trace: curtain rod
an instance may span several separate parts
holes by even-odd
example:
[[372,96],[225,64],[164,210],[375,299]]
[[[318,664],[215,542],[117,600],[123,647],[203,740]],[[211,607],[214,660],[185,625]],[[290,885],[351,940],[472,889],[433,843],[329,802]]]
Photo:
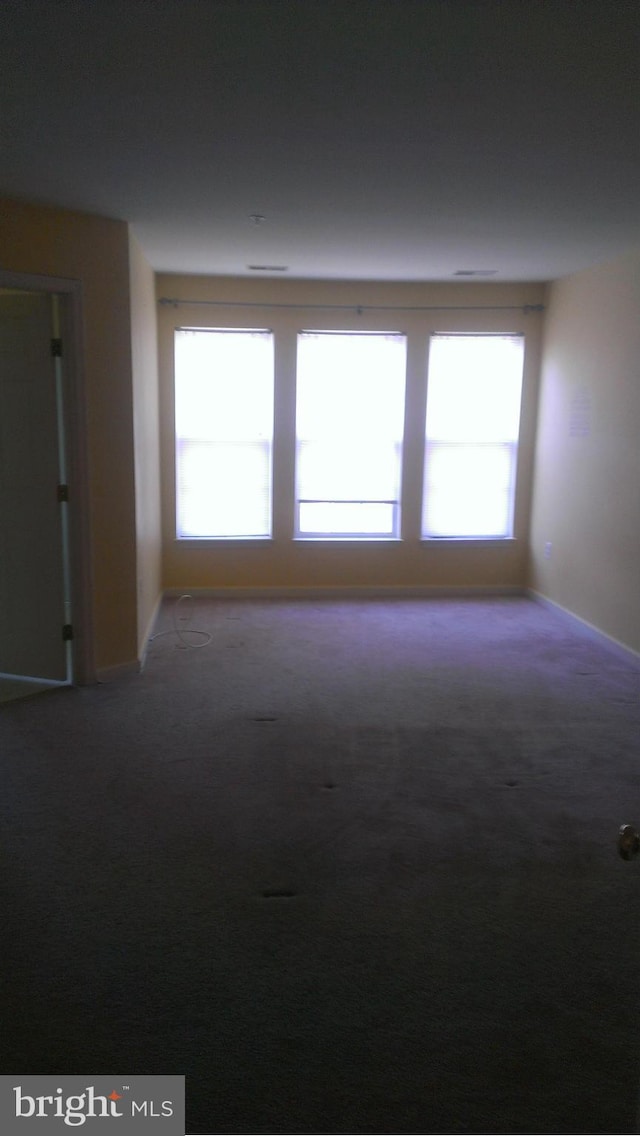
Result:
[[162,306],[204,306],[252,308],[334,310],[351,311],[361,314],[366,311],[395,312],[460,311],[518,311],[526,315],[545,311],[543,304],[497,305],[426,305],[406,306],[363,304],[341,304],[291,303],[246,301],[192,300],[179,298],[163,297],[157,302]]

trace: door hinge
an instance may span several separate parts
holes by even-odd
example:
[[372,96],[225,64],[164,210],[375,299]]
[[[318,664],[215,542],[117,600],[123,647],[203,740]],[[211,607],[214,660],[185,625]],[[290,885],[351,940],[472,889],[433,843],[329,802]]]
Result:
[[68,502],[69,500],[69,488],[67,484],[59,484],[57,488],[57,500],[59,503]]
[[51,353],[52,357],[61,357],[63,352],[62,347],[62,338],[51,338]]
[[72,624],[64,624],[62,630],[62,638],[64,642],[69,641],[73,639],[73,629]]

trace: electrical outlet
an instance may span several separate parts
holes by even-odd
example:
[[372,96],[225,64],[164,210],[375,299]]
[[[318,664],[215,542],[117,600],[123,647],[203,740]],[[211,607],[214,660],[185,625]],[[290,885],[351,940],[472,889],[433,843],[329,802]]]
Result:
[[551,560],[552,546],[552,541],[546,541],[544,547],[544,560]]

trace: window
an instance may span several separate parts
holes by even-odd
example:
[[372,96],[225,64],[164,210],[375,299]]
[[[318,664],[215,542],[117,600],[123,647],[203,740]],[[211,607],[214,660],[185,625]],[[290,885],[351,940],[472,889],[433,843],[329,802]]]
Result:
[[178,538],[267,537],[271,535],[271,485],[274,379],[273,335],[267,331],[179,329],[175,334],[176,524]]
[[401,461],[404,418],[406,339],[400,334],[305,332],[298,336],[297,376],[296,485],[296,536],[305,538],[386,539],[399,537]]
[[431,337],[427,399],[422,532],[424,537],[435,538],[489,537],[504,538],[512,536],[524,347],[524,337],[517,335],[435,335]]

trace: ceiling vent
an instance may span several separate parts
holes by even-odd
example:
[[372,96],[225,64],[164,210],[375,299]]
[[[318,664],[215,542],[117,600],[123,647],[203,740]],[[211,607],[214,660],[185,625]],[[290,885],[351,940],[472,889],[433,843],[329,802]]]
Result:
[[479,269],[481,270],[457,270],[452,274],[456,276],[473,277],[485,277],[492,276],[497,274],[497,270]]
[[288,266],[264,264],[250,264],[246,266],[250,271],[261,272],[285,272],[288,270]]

